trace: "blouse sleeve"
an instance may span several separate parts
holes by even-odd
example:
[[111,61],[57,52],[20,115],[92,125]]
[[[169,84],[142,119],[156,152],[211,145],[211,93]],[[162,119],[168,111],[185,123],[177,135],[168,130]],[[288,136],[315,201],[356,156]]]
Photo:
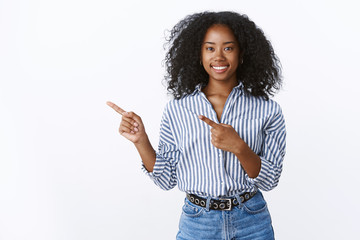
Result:
[[265,135],[261,151],[259,155],[261,162],[261,168],[259,173],[256,178],[250,178],[246,173],[246,177],[249,182],[252,183],[262,190],[267,191],[271,190],[277,186],[279,181],[280,176],[282,171],[283,161],[285,154],[286,140],[285,142],[286,134],[285,123],[283,115],[280,107],[278,105],[278,110],[269,121],[269,123],[265,128],[264,133]]
[[169,117],[169,109],[168,104],[165,108],[161,122],[160,129],[160,135],[158,149],[156,153],[156,161],[152,172],[147,171],[144,165],[142,167],[143,171],[152,179],[157,186],[164,190],[169,190],[175,187],[177,184],[176,167],[180,153],[176,143],[173,135],[173,131]]

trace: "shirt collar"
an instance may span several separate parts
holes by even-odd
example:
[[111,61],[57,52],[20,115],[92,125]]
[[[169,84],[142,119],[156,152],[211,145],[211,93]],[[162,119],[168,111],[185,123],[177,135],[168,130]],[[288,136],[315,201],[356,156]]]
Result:
[[191,94],[191,95],[195,95],[199,92],[201,91],[202,85],[201,83],[199,84],[195,87],[195,89]]
[[241,82],[239,82],[239,84],[233,88],[241,92],[242,94],[243,88],[243,83]]
[[[195,90],[190,94],[192,95],[196,95],[199,91],[200,93],[203,86],[206,86],[204,85],[200,83],[201,84],[198,84],[195,88]],[[240,83],[232,89],[234,89],[238,91],[240,91],[240,95],[243,91],[243,84],[242,82],[238,82]]]

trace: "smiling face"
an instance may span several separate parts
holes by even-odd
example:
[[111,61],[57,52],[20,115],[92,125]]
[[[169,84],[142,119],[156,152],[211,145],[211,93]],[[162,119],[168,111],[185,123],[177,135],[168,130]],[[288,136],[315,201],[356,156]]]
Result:
[[239,57],[240,51],[238,43],[231,29],[225,25],[221,25],[217,24],[210,27],[207,31],[204,38],[201,50],[201,58],[202,64],[205,70],[209,76],[209,81],[227,81],[237,83],[236,75],[236,71],[239,63]]

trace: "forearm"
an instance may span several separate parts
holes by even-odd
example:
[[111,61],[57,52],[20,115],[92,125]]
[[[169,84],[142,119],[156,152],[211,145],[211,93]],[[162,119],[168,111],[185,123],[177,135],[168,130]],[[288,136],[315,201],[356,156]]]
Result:
[[236,151],[234,151],[234,153],[240,162],[243,168],[250,178],[256,178],[259,174],[261,167],[261,160],[259,156],[255,153],[252,150],[242,139],[240,139],[237,144]]
[[156,158],[156,153],[151,144],[147,136],[145,137],[143,141],[140,141],[134,144],[138,152],[147,171],[152,172],[155,164]]

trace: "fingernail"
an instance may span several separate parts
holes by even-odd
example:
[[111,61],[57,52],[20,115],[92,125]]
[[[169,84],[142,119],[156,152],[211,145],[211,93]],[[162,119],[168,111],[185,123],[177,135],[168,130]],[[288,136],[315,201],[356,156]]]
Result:
[[135,132],[133,131],[130,132],[133,134],[135,134]]
[[139,125],[135,122],[133,125],[136,127]]
[[138,128],[133,128],[135,129],[133,130],[137,132],[138,130]]

